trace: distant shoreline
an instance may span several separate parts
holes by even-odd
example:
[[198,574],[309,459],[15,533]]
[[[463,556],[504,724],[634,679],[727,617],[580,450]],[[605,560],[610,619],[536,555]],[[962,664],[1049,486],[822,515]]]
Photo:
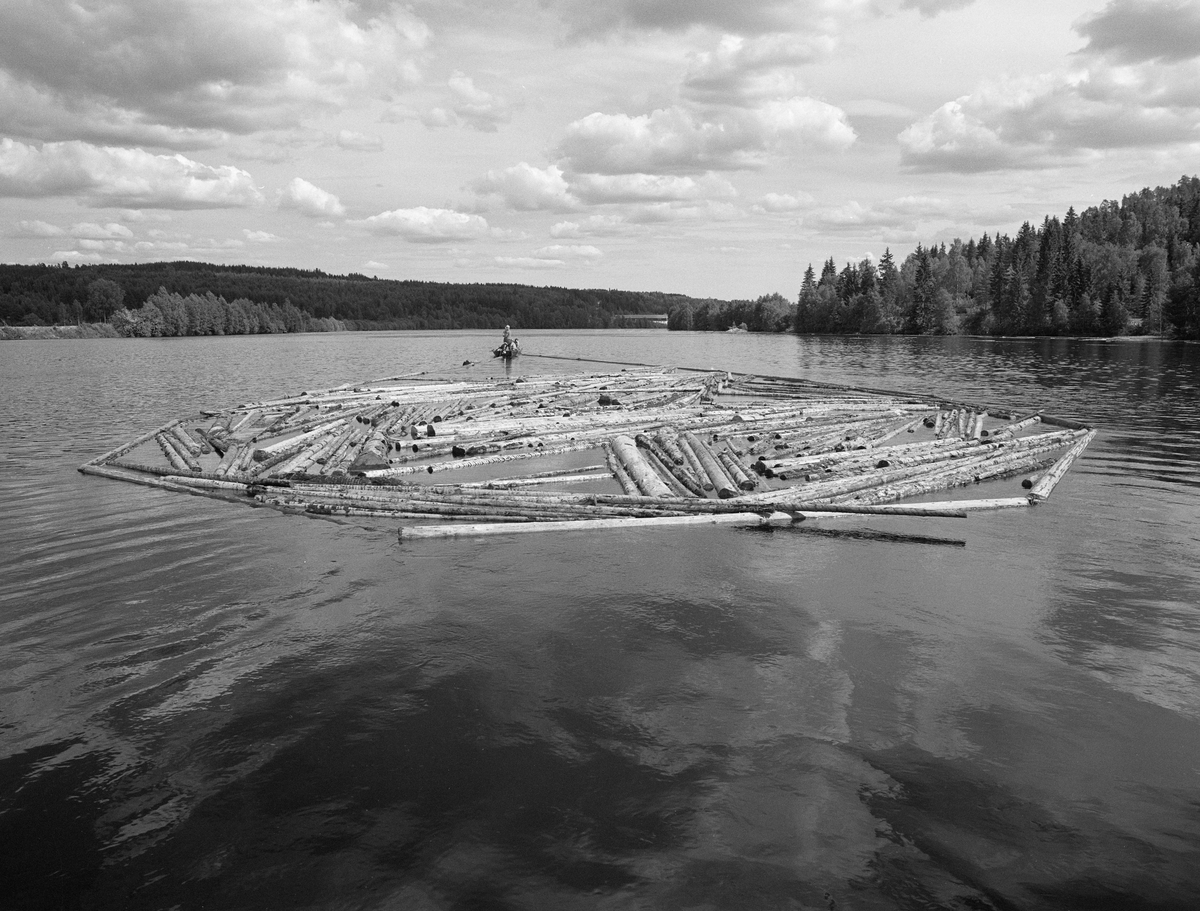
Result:
[[110,325],[104,323],[54,326],[0,326],[0,340],[42,340],[75,339],[120,338],[119,333]]
[[[0,341],[78,340],[83,339],[113,339],[126,338],[108,323],[86,323],[78,325],[44,326],[0,326]],[[1157,341],[1174,343],[1188,340],[1168,339],[1153,335],[1087,336],[1042,336],[1020,335],[1008,336],[958,335],[954,336],[938,336],[945,338],[968,338],[1002,340],[1067,339],[1082,341],[1136,343]],[[804,337],[848,338],[891,337],[925,337],[921,336],[907,336],[815,333]],[[380,330],[361,329],[348,331],[367,333],[374,331],[398,331],[394,330]],[[180,336],[180,338],[197,338],[205,336]],[[255,333],[259,335],[282,333]],[[776,333],[754,333],[759,334],[780,334]]]

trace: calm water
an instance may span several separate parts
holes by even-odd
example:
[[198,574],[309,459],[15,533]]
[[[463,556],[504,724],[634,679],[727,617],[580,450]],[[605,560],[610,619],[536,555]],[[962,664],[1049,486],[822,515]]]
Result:
[[[1200,347],[1147,343],[822,338],[646,333],[522,333],[526,350],[540,354],[734,369],[922,391],[998,405],[1040,407],[1095,423],[1102,433],[1044,507],[881,528],[962,538],[965,549],[714,528],[397,543],[393,523],[337,524],[79,476],[78,464],[183,412],[416,370],[494,376],[499,365],[459,366],[488,352],[494,333],[431,333],[212,339],[29,342],[0,344],[0,906],[7,908],[768,909],[1193,909],[1200,903]],[[593,371],[591,362],[523,357],[515,372]]]

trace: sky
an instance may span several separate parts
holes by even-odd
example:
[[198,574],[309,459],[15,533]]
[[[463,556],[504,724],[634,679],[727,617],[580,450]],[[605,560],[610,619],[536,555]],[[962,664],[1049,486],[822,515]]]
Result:
[[380,0],[4,0],[0,5],[0,262],[120,263],[180,260],[296,267],[387,278],[663,291],[732,300],[777,292],[794,299],[807,265],[906,255],[917,246],[1002,232],[1200,172],[1200,2],[1182,0]]

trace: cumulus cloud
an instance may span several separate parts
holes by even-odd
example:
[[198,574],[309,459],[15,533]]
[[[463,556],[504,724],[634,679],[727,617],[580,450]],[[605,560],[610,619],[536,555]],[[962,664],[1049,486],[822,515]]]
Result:
[[647,204],[635,209],[631,214],[631,220],[647,224],[687,221],[714,222],[732,220],[744,217],[744,209],[727,202],[708,200],[700,200],[695,202],[667,202]]
[[512,109],[506,100],[476,87],[472,78],[460,72],[454,72],[448,81],[449,100],[446,105],[432,108],[421,115],[421,121],[430,127],[467,126],[483,132],[495,132],[500,124],[506,123],[511,119]]
[[361,227],[377,235],[399,236],[411,242],[434,243],[473,240],[485,235],[489,229],[485,219],[479,216],[440,208],[422,207],[392,210],[363,219],[350,221],[349,225]]
[[955,101],[947,102],[930,115],[909,126],[898,136],[905,164],[927,170],[985,171],[1014,166],[1020,159],[1018,151],[1007,147],[1001,140],[997,130],[990,127],[978,116],[969,111],[972,100],[968,95]]
[[67,233],[77,239],[84,238],[96,240],[127,239],[133,237],[133,232],[123,225],[111,222],[104,225],[93,223],[78,223],[72,226]]
[[765,194],[755,208],[759,211],[775,213],[791,212],[811,206],[815,201],[812,195],[805,192],[798,192],[789,194],[773,193]]
[[603,237],[626,236],[643,233],[646,229],[640,225],[632,223],[622,214],[618,213],[593,214],[580,222],[572,221],[565,221],[554,224],[549,231],[550,236],[557,239],[563,239],[589,237]]
[[737,190],[726,180],[710,173],[698,179],[692,176],[660,175],[636,173],[611,175],[603,174],[584,174],[573,176],[572,188],[579,197],[589,204],[640,202],[653,202],[691,200],[703,198],[734,196]]
[[284,189],[279,192],[278,203],[281,208],[291,208],[315,218],[341,217],[345,215],[345,209],[338,197],[316,186],[301,178],[295,177]]
[[66,232],[58,226],[39,220],[23,220],[16,223],[16,236],[27,237],[60,237],[65,236]]
[[1125,62],[1182,61],[1200,57],[1200,7],[1191,0],[1111,0],[1104,9],[1076,24],[1076,31],[1089,41],[1084,52],[1109,54]]
[[79,250],[57,250],[51,254],[50,259],[54,261],[66,260],[76,262],[91,262],[96,263],[103,262],[105,258],[101,254],[94,252],[85,253]]
[[901,8],[917,10],[923,18],[930,18],[938,15],[943,12],[964,8],[972,4],[975,0],[903,0]]
[[839,206],[817,208],[804,216],[803,223],[807,226],[830,232],[868,228],[880,228],[911,231],[916,229],[921,223],[949,217],[952,213],[949,204],[943,199],[920,196],[909,196],[864,206],[854,199]]
[[258,204],[263,200],[249,173],[231,166],[216,167],[200,164],[181,155],[154,155],[143,150],[95,146],[81,142],[46,143],[40,148],[8,139],[0,140],[0,196],[36,197],[78,195],[89,199],[93,204],[147,208],[192,209],[236,207]]
[[584,173],[617,174],[650,173],[683,173],[712,170],[735,170],[762,167],[771,154],[795,153],[806,147],[845,149],[856,137],[840,109],[813,99],[797,97],[769,102],[755,110],[731,109],[704,116],[682,106],[659,109],[644,115],[594,113],[568,125],[560,150],[573,171]]
[[245,134],[272,127],[293,127],[318,110],[338,110],[360,94],[382,95],[416,79],[415,60],[428,39],[426,26],[401,7],[381,7],[378,15],[366,19],[349,0],[315,3],[304,0],[265,0],[249,4],[236,0],[115,0],[100,4],[83,4],[67,0],[10,0],[0,5],[0,109],[12,94],[35,98],[41,103],[24,113],[25,132],[38,138],[80,138],[80,133],[66,133],[75,119],[90,138],[101,132],[119,142],[150,142],[148,131],[168,146],[174,141],[218,141],[222,132]]
[[799,66],[829,58],[836,44],[831,36],[790,34],[786,33],[750,38],[739,35],[725,35],[714,50],[694,55],[682,86],[687,98],[706,103],[744,104],[756,99],[787,97],[797,94],[800,88],[795,70]]
[[534,255],[541,257],[565,258],[575,258],[587,260],[600,259],[604,253],[597,247],[590,245],[572,245],[552,244],[536,250]]
[[272,243],[280,241],[280,237],[272,233],[259,230],[243,229],[242,233],[246,240],[253,243]]
[[565,267],[566,263],[563,259],[544,257],[520,257],[498,256],[494,258],[495,264],[506,268],[527,269],[557,269]]
[[947,104],[906,128],[898,137],[906,166],[922,170],[942,170],[966,172],[1054,166],[1083,155],[1112,149],[1151,148],[1200,141],[1200,95],[1181,91],[1179,83],[1156,68],[1113,70],[1098,68],[1078,73],[1062,73],[993,83]]
[[543,168],[536,168],[524,162],[508,168],[491,170],[470,185],[474,191],[485,196],[493,195],[499,197],[512,208],[529,211],[534,210],[567,211],[578,207],[579,202],[571,193],[562,169],[554,165]]
[[[733,4],[727,0],[616,0],[600,3],[589,0],[543,0],[543,4],[558,13],[576,38],[597,37],[624,31],[684,32],[698,26],[734,33],[755,35],[788,30],[820,18],[839,5],[835,0],[742,0]],[[848,4],[843,0],[841,6],[862,4],[853,0]]]

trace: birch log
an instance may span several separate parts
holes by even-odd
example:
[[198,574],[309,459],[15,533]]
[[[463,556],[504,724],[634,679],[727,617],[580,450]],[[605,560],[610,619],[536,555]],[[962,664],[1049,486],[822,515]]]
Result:
[[688,431],[683,434],[683,438],[697,458],[704,473],[713,484],[719,498],[725,499],[737,496],[737,488],[727,475],[707,445],[692,432]]
[[656,497],[671,497],[671,490],[642,456],[634,440],[629,436],[622,434],[613,438],[610,442],[615,456],[643,494]]
[[1076,458],[1080,456],[1096,435],[1096,430],[1089,430],[1049,469],[1033,487],[1029,494],[1030,498],[1036,501],[1041,501],[1047,499],[1054,488],[1064,475]]

